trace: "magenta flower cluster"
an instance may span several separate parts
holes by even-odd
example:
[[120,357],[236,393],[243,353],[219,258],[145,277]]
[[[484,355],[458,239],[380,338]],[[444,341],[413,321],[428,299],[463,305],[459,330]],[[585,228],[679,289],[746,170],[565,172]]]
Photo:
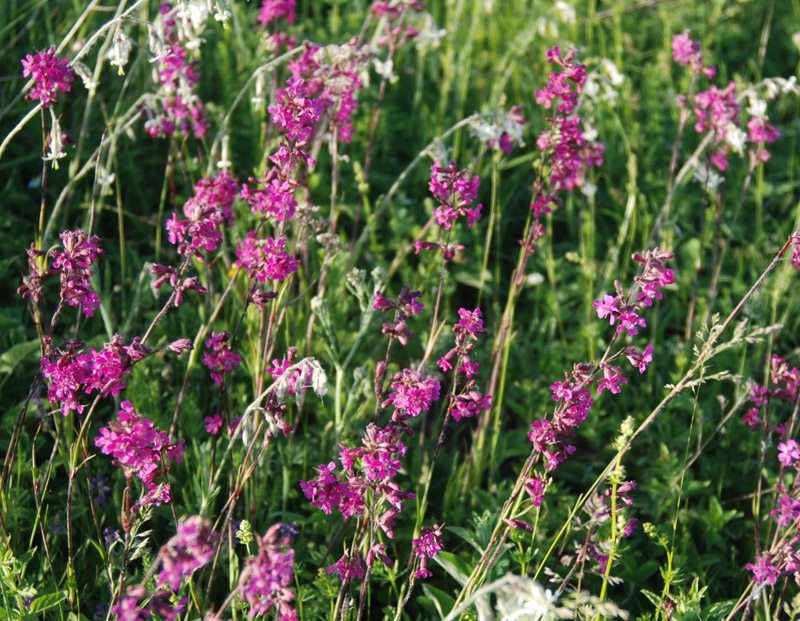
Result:
[[257,21],[263,28],[267,28],[273,23],[273,29],[267,37],[268,46],[270,50],[274,52],[279,50],[282,46],[293,47],[295,44],[294,39],[280,29],[276,26],[277,20],[285,20],[287,26],[294,24],[296,17],[296,0],[263,0],[258,14]]
[[431,174],[428,188],[439,203],[438,207],[433,212],[437,225],[449,231],[459,216],[466,217],[468,226],[472,227],[481,217],[482,204],[470,209],[471,204],[476,200],[480,181],[477,175],[471,176],[467,169],[459,170],[455,162],[451,160],[446,167],[441,166],[437,159],[431,167]]
[[433,403],[439,399],[440,393],[440,383],[432,379],[424,379],[420,373],[411,369],[403,369],[392,378],[391,389],[389,396],[380,406],[384,408],[391,406],[395,409],[391,419],[398,424],[404,424],[410,419],[415,418],[421,414],[430,410]]
[[[181,32],[192,29],[190,13],[177,10],[168,1],[159,6],[161,30],[158,34],[163,42],[163,49],[156,59],[158,66],[156,77],[158,87],[157,106],[153,108],[144,106],[141,114],[146,118],[145,129],[152,138],[175,135],[176,131],[186,135],[192,134],[198,138],[204,137],[208,129],[206,110],[202,101],[196,93],[196,88],[199,81],[199,74],[196,61],[189,61],[185,41],[181,41]],[[187,24],[179,24],[178,21],[187,21]]]
[[[774,142],[780,136],[780,131],[771,124],[765,113],[766,104],[760,101],[751,106],[750,112],[751,116],[747,124],[747,135],[740,130],[739,105],[736,84],[731,80],[723,90],[712,84],[708,90],[695,94],[691,103],[684,95],[678,96],[678,103],[683,108],[690,102],[696,119],[695,128],[698,133],[711,131],[715,139],[715,146],[710,158],[711,163],[721,172],[727,169],[731,147],[740,152],[747,139],[755,147],[748,149],[749,164],[751,168],[770,159],[770,153],[764,145]],[[690,67],[694,77],[703,72],[710,80],[716,75],[716,68],[702,66],[703,57],[699,42],[690,40],[690,31],[686,30],[683,34],[674,35],[672,44],[674,61],[681,65]]]
[[478,373],[479,364],[470,358],[470,353],[474,348],[479,336],[487,333],[483,325],[481,309],[476,308],[472,311],[462,308],[458,310],[459,320],[452,328],[455,335],[455,346],[436,362],[443,372],[451,370],[455,360],[456,368],[456,378],[463,373],[467,381],[457,393],[448,395],[452,402],[452,416],[458,422],[463,418],[470,418],[482,411],[488,412],[491,407],[491,395],[483,394],[474,389],[476,382],[474,378]]
[[197,292],[203,295],[207,292],[206,288],[199,284],[199,278],[196,276],[183,277],[183,272],[174,267],[160,264],[151,264],[149,270],[152,277],[151,287],[154,291],[159,289],[163,285],[168,284],[174,290],[173,304],[176,308],[183,303],[183,295],[185,291],[192,290]]
[[690,67],[693,75],[705,74],[708,79],[713,79],[716,74],[716,68],[712,66],[707,67],[703,66],[703,55],[699,41],[693,41],[690,37],[690,30],[687,29],[681,34],[674,35],[671,46],[672,48],[674,61],[680,65]]
[[409,318],[420,313],[424,308],[424,304],[416,299],[421,295],[421,291],[413,291],[407,284],[402,287],[396,302],[392,299],[387,297],[380,291],[376,291],[373,309],[385,313],[395,310],[394,321],[382,324],[382,333],[390,335],[390,339],[397,339],[404,347],[414,335],[407,327],[407,322]]
[[[95,444],[104,454],[113,456],[115,464],[120,465],[129,480],[134,474],[141,480],[148,492],[159,492],[147,500],[153,504],[158,505],[169,500],[169,484],[159,485],[160,480],[170,468],[169,461],[181,462],[184,449],[184,440],[180,440],[177,445],[171,443],[166,432],[158,430],[151,421],[138,414],[130,401],[123,401],[118,414],[118,422],[111,422],[108,427],[100,429],[100,435],[95,438]],[[139,506],[145,504],[140,500]]]
[[90,280],[93,273],[91,267],[104,252],[100,247],[100,239],[96,236],[89,236],[81,230],[63,231],[60,236],[62,241],[62,250],[55,250],[51,252],[52,262],[52,272],[60,275],[60,291],[61,299],[72,306],[80,306],[85,316],[91,317],[100,305],[99,297],[92,287]]
[[46,109],[58,102],[58,94],[70,91],[70,83],[74,80],[73,71],[66,59],[57,57],[55,53],[55,47],[51,46],[48,50],[38,52],[34,55],[28,55],[21,62],[23,66],[23,77],[34,79],[34,85],[25,95],[26,99],[38,100],[41,106]]
[[[648,345],[642,353],[631,347],[625,347],[598,364],[575,364],[571,373],[566,372],[564,381],[555,382],[550,386],[556,406],[550,419],[545,418],[534,421],[528,435],[535,451],[543,457],[545,472],[553,471],[576,450],[572,442],[576,430],[585,420],[594,402],[590,388],[599,370],[601,376],[597,383],[598,395],[605,391],[615,394],[621,393],[621,384],[627,383],[621,369],[611,363],[616,357],[625,356],[633,366],[643,373],[653,358],[653,347]],[[662,295],[660,288],[674,281],[674,273],[664,265],[672,257],[672,253],[661,251],[657,248],[642,255],[634,254],[632,259],[641,265],[641,273],[634,278],[634,285],[625,296],[619,282],[614,283],[617,289],[617,296],[606,296],[594,304],[600,318],[609,318],[611,325],[618,322],[617,335],[624,331],[631,335],[638,333],[638,328],[646,325],[644,320],[635,311],[651,305],[654,299],[660,299]],[[543,474],[537,474],[525,480],[525,489],[536,507],[540,505],[547,489],[547,480]]]
[[[298,204],[295,198],[295,192],[299,184],[295,177],[301,166],[312,167],[315,163],[307,151],[320,119],[317,102],[306,96],[306,88],[302,79],[289,79],[286,88],[277,90],[276,104],[269,109],[274,124],[281,131],[282,139],[278,149],[269,157],[271,164],[261,181],[251,177],[250,182],[256,186],[252,188],[243,183],[241,198],[249,204],[253,213],[261,217],[261,224],[237,244],[237,264],[259,282],[284,280],[297,271],[300,261],[285,251],[287,240],[283,235],[268,236],[263,233],[267,219],[282,231],[285,225],[295,214]],[[262,309],[264,300],[260,300],[258,306]]]
[[232,207],[238,193],[238,181],[227,172],[223,172],[219,176],[203,178],[194,185],[194,195],[184,204],[183,211],[186,219],[178,219],[175,211],[166,224],[169,242],[178,246],[178,253],[186,257],[196,257],[200,262],[204,260],[203,251],[212,252],[221,244],[222,236],[220,229],[222,223],[233,224]]
[[415,578],[422,579],[426,579],[434,575],[427,568],[427,560],[436,556],[443,548],[441,528],[437,523],[430,527],[424,525],[421,530],[421,537],[412,541],[414,553],[419,560],[419,564],[414,574]]
[[352,118],[357,106],[357,93],[364,87],[359,75],[366,67],[368,55],[352,42],[341,46],[330,62],[326,62],[326,53],[323,47],[306,42],[304,54],[297,60],[288,64],[294,80],[305,81],[307,96],[314,98],[316,109],[320,117],[327,117],[340,142],[350,143],[354,131]]
[[184,580],[191,576],[193,572],[208,564],[214,556],[215,546],[218,540],[218,535],[213,531],[211,523],[199,516],[192,516],[178,523],[176,534],[159,551],[159,559],[162,565],[156,580],[157,586],[168,585],[171,590],[177,592]]
[[204,353],[203,358],[203,363],[210,369],[212,378],[218,387],[222,382],[225,373],[230,373],[233,369],[241,363],[241,355],[232,352],[229,342],[231,335],[226,331],[219,333],[212,331],[212,335],[205,343],[207,349]]
[[238,586],[242,599],[251,607],[247,617],[265,616],[275,609],[275,618],[279,618],[283,621],[297,621],[297,616],[291,604],[296,594],[288,587],[294,582],[294,567],[295,553],[292,547],[292,535],[280,523],[272,526],[263,537],[256,535],[258,550],[256,555],[247,559],[239,577]]
[[[376,516],[377,525],[389,539],[394,539],[395,519],[403,509],[404,501],[416,498],[413,493],[403,491],[393,479],[401,468],[400,458],[405,455],[407,448],[402,441],[403,433],[411,435],[407,425],[391,421],[384,429],[371,422],[367,427],[360,447],[350,448],[340,444],[340,461],[342,468],[338,474],[335,462],[319,466],[317,479],[300,482],[301,489],[312,504],[329,515],[335,506],[345,518],[366,515],[368,503],[370,513]],[[336,564],[327,568],[329,573],[337,572],[341,580],[347,580],[354,575],[361,576],[360,559],[351,554],[343,556]],[[376,542],[367,552],[366,562],[370,567],[377,558],[388,566],[393,566],[394,561],[385,555],[385,546]],[[402,410],[402,418],[409,415],[408,410]],[[424,404],[415,404],[420,410],[424,410]]]
[[433,213],[434,219],[439,228],[439,242],[415,241],[415,253],[419,254],[421,250],[440,250],[445,261],[453,258],[456,252],[464,249],[463,244],[450,244],[450,234],[453,226],[460,217],[465,217],[470,228],[481,218],[482,204],[470,207],[476,199],[480,182],[478,175],[472,176],[467,168],[459,170],[457,164],[451,160],[446,167],[440,165],[439,160],[435,160],[431,170],[429,189],[439,203]]
[[79,401],[81,393],[90,394],[97,391],[104,397],[111,395],[115,397],[125,388],[124,377],[132,363],[148,355],[151,350],[139,343],[137,338],[129,345],[123,345],[121,336],[117,334],[100,351],[90,348],[84,351],[84,342],[75,340],[66,341],[61,349],[51,348],[47,356],[41,359],[42,374],[50,383],[47,395],[49,402],[60,404],[60,412],[66,416],[72,409],[83,413],[84,407]]
[[773,354],[768,361],[770,365],[769,382],[767,386],[753,385],[749,399],[752,404],[743,417],[743,422],[749,426],[752,431],[758,428],[763,422],[760,414],[762,407],[766,406],[771,398],[790,403],[794,401],[800,387],[800,373],[796,367],[790,368],[785,359]]
[[[800,525],[800,501],[796,479],[797,475],[795,471],[795,482],[788,490],[782,481],[775,486],[777,498],[776,508],[771,511],[770,516],[775,517],[780,529],[775,535],[772,546],[756,557],[756,562],[747,564],[747,568],[752,574],[752,580],[757,584],[774,585],[780,576],[793,574],[794,580],[800,583],[800,535],[796,534],[796,530]],[[797,470],[800,465],[800,445],[792,438],[778,444],[778,458],[782,469],[791,467]],[[780,537],[782,529],[786,536]],[[789,534],[789,528],[795,533]]]
[[554,108],[553,116],[547,118],[548,128],[543,131],[537,141],[537,149],[550,154],[549,193],[539,186],[531,207],[537,217],[542,211],[549,212],[549,204],[559,204],[555,196],[562,191],[571,191],[582,184],[583,170],[601,165],[605,145],[586,141],[581,126],[581,120],[575,113],[580,92],[586,80],[585,66],[575,61],[576,51],[571,50],[563,56],[560,47],[556,46],[546,52],[547,62],[557,64],[562,71],[550,73],[547,86],[536,91],[536,103],[547,109]]
[[[154,614],[164,621],[177,621],[186,608],[189,599],[184,597],[179,600],[177,604],[172,604],[170,592],[165,589],[158,589],[150,594],[141,584],[127,587],[125,594],[118,598],[109,611],[116,621],[145,621]],[[140,608],[141,604],[146,601],[145,605]]]
[[726,140],[733,128],[739,128],[739,105],[737,99],[737,91],[735,82],[731,81],[722,91],[713,85],[706,91],[698,93],[694,98],[694,113],[696,117],[695,130],[699,133],[709,130],[714,133],[716,144],[716,148],[710,159],[711,163],[722,172],[727,168],[730,146]]
[[236,252],[238,265],[248,273],[249,277],[263,283],[268,281],[281,282],[297,271],[300,261],[283,250],[287,243],[286,237],[272,238],[274,237],[259,238],[255,231],[250,231],[244,239],[239,241]]

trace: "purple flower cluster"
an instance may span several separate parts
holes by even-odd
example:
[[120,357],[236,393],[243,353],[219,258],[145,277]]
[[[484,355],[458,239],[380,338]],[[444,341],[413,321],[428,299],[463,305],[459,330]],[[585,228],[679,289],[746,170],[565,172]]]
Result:
[[[184,597],[179,600],[177,604],[172,604],[170,592],[165,589],[159,589],[149,595],[147,591],[142,585],[128,586],[125,594],[116,601],[109,611],[116,621],[144,621],[153,614],[157,615],[164,621],[177,621],[182,613],[185,612],[188,598]],[[148,600],[145,607],[139,608],[141,601]]]
[[767,404],[773,398],[790,403],[797,398],[797,391],[800,386],[800,373],[795,366],[790,369],[785,359],[774,354],[769,360],[770,367],[769,386],[754,385],[750,392],[750,401],[753,405],[742,418],[743,422],[750,426],[751,432],[763,423],[760,416],[761,408]]
[[418,0],[403,0],[400,2],[392,2],[388,0],[376,0],[370,8],[370,12],[378,19],[387,16],[392,19],[396,19],[401,13],[409,8],[419,11],[424,10],[424,4]]
[[185,135],[193,134],[197,138],[203,137],[208,129],[204,104],[196,93],[196,89],[199,79],[196,61],[189,61],[185,42],[181,40],[181,33],[192,29],[190,13],[176,10],[169,2],[160,5],[160,19],[157,23],[161,26],[160,36],[164,44],[156,59],[159,68],[155,75],[158,88],[156,108],[146,106],[142,110],[142,115],[146,118],[145,129],[151,137],[171,136],[177,131]]
[[756,163],[764,163],[770,160],[771,154],[769,150],[765,148],[766,144],[772,143],[779,137],[781,132],[772,125],[762,110],[757,110],[755,114],[750,118],[747,124],[749,141],[754,144],[756,148],[748,150],[749,159],[751,167],[755,167]]
[[368,50],[359,47],[353,41],[342,45],[325,48],[307,43],[302,58],[288,64],[294,79],[306,80],[307,86],[307,95],[314,98],[319,114],[328,118],[332,130],[336,131],[339,141],[349,143],[354,132],[352,116],[357,106],[357,93],[364,87],[359,76],[367,67],[371,59]]
[[421,530],[421,538],[412,540],[414,554],[419,558],[419,565],[414,574],[414,578],[423,579],[430,578],[433,574],[427,568],[427,560],[437,555],[443,548],[441,527],[436,523],[431,527],[423,526]]
[[[345,518],[365,515],[369,501],[378,526],[390,540],[395,537],[394,528],[396,517],[403,509],[403,502],[415,498],[413,493],[402,491],[398,484],[392,480],[401,468],[400,458],[405,455],[407,448],[402,441],[403,434],[408,432],[408,425],[390,422],[384,429],[371,422],[367,427],[360,447],[350,448],[340,445],[341,472],[337,474],[335,462],[318,466],[318,477],[310,481],[301,481],[300,486],[310,503],[329,515],[335,506]],[[359,573],[360,560],[354,560],[353,555],[345,555],[337,564],[328,568],[329,574],[336,570],[343,581]],[[376,557],[390,567],[394,562],[385,555],[385,547],[377,543],[367,553],[366,562],[371,566]]]
[[149,492],[160,492],[149,499],[152,504],[158,505],[169,498],[169,486],[165,484],[159,491],[159,476],[169,470],[169,461],[181,462],[184,449],[184,440],[180,440],[177,445],[171,443],[166,432],[158,430],[150,420],[141,417],[135,410],[133,405],[129,400],[121,403],[117,422],[110,423],[108,428],[100,428],[100,435],[95,438],[95,444],[104,454],[113,456],[115,463],[123,468],[126,478],[130,479],[135,474],[142,482]]
[[241,355],[232,352],[231,347],[228,341],[231,335],[227,331],[219,333],[212,332],[212,336],[205,342],[206,348],[212,351],[205,351],[203,357],[203,363],[210,369],[212,378],[217,386],[221,384],[225,373],[230,373],[233,369],[241,363]]
[[60,273],[61,299],[72,306],[80,306],[85,316],[91,317],[100,305],[99,296],[93,290],[89,280],[93,274],[91,267],[94,263],[104,252],[100,247],[100,239],[96,236],[89,237],[86,233],[80,230],[62,232],[60,236],[62,240],[62,250],[55,250],[51,252],[53,273]]
[[690,30],[687,29],[681,34],[674,35],[671,46],[673,53],[673,58],[675,62],[682,66],[689,66],[693,75],[698,75],[702,72],[711,80],[716,74],[716,68],[712,66],[706,67],[703,66],[703,54],[701,51],[699,41],[693,41],[690,37]]
[[[740,110],[735,82],[731,82],[721,90],[713,84],[708,90],[697,93],[691,102],[684,95],[678,96],[678,104],[683,109],[690,102],[696,118],[695,128],[698,133],[712,131],[715,139],[715,148],[710,157],[711,163],[722,172],[726,169],[731,148],[741,154],[745,142],[748,141],[755,146],[747,150],[751,170],[761,163],[769,161],[771,155],[764,145],[774,142],[781,132],[772,125],[766,115],[766,102],[757,99],[753,93],[748,93],[751,103],[746,133],[741,130],[739,115]],[[710,80],[717,74],[715,67],[702,67],[703,57],[699,42],[690,40],[688,29],[682,34],[674,35],[672,44],[674,61],[681,65],[690,67],[693,75],[705,74]]]
[[585,66],[575,62],[576,51],[572,49],[563,57],[560,48],[556,46],[546,53],[548,63],[554,63],[560,67],[562,71],[550,73],[547,85],[542,89],[536,91],[536,103],[547,109],[554,108],[553,116],[547,118],[549,127],[543,131],[537,141],[538,150],[550,153],[549,194],[542,187],[537,189],[532,209],[536,210],[540,203],[546,209],[546,205],[552,203],[556,204],[555,195],[563,190],[570,191],[582,184],[583,171],[602,164],[603,144],[587,141],[580,126],[582,120],[574,114],[582,87],[586,80]]
[[156,582],[158,586],[166,584],[174,591],[178,591],[184,579],[188,578],[193,572],[209,563],[213,557],[218,535],[213,531],[211,523],[199,516],[193,516],[179,523],[176,534],[159,550],[159,558],[162,568],[157,577]]
[[[646,321],[636,312],[643,308],[652,305],[654,299],[661,299],[663,295],[660,289],[665,286],[674,283],[674,271],[666,268],[664,262],[673,257],[672,253],[656,250],[646,252],[645,257],[635,254],[632,258],[643,266],[643,271],[635,280],[638,290],[635,301],[631,301],[629,296],[625,296],[618,281],[614,284],[617,288],[616,296],[604,295],[602,299],[595,300],[593,304],[600,319],[608,318],[610,325],[617,324],[616,331],[619,335],[624,332],[629,336],[634,336],[638,334],[638,329],[646,327]],[[631,361],[634,366],[639,366],[644,362],[644,358],[638,358],[634,356]]]
[[183,300],[183,293],[188,290],[193,290],[203,295],[207,292],[206,288],[199,284],[199,278],[196,276],[181,278],[181,274],[175,267],[159,264],[151,264],[149,270],[152,277],[151,287],[154,291],[159,289],[163,285],[168,283],[175,293],[173,303],[175,307],[180,306]]
[[[557,404],[550,419],[543,418],[532,422],[528,436],[535,451],[543,457],[545,472],[553,471],[576,450],[572,442],[577,428],[584,422],[594,402],[590,388],[595,380],[595,375],[600,371],[601,377],[597,382],[598,394],[607,391],[613,394],[621,393],[621,384],[627,383],[621,369],[610,362],[623,355],[642,374],[653,358],[653,347],[649,344],[642,353],[631,347],[623,348],[600,363],[581,363],[574,365],[572,373],[565,372],[565,380],[552,383],[550,389]],[[645,321],[634,311],[652,305],[652,300],[662,298],[660,288],[674,281],[674,272],[665,266],[665,262],[672,257],[672,253],[661,251],[657,248],[642,255],[634,254],[632,259],[641,265],[641,273],[634,278],[634,285],[626,296],[619,282],[615,282],[617,296],[604,296],[603,300],[597,300],[594,304],[600,318],[609,318],[612,325],[618,321],[617,334],[625,331],[632,335],[638,333],[638,327],[645,327]],[[537,474],[526,479],[525,490],[532,499],[534,506],[540,506],[548,485],[545,476]],[[631,302],[635,292],[637,301]]]
[[34,81],[34,85],[26,94],[26,99],[39,100],[41,106],[46,109],[58,102],[58,94],[70,91],[70,84],[74,78],[72,69],[69,65],[67,60],[56,56],[54,45],[47,50],[38,52],[34,55],[28,55],[21,62],[23,66],[23,77],[31,77]]
[[472,208],[468,207],[476,200],[480,181],[477,175],[470,177],[470,172],[466,169],[459,170],[455,161],[450,161],[446,167],[442,167],[437,159],[431,167],[431,174],[428,188],[439,203],[438,207],[433,212],[437,225],[449,231],[459,216],[466,217],[468,226],[472,227],[481,217],[482,204]]
[[536,90],[536,103],[553,112],[546,120],[548,127],[542,131],[536,143],[538,148],[549,162],[544,176],[533,183],[533,198],[530,206],[534,219],[528,231],[526,239],[520,240],[525,259],[538,248],[537,241],[545,235],[546,230],[540,219],[542,215],[550,214],[554,208],[563,204],[559,195],[583,186],[587,169],[603,164],[604,144],[588,140],[581,128],[581,119],[576,113],[578,97],[586,81],[586,67],[575,60],[576,54],[574,49],[563,56],[560,47],[556,46],[546,52],[547,62],[560,67],[560,71],[550,73],[546,87]]
[[429,411],[433,403],[439,399],[440,391],[440,383],[432,379],[423,379],[421,374],[411,369],[404,369],[393,377],[391,385],[392,391],[387,399],[382,403],[381,407],[394,406],[392,420],[400,424],[405,424],[409,419],[414,418],[425,412]]
[[[270,24],[280,19],[285,19],[287,27],[295,22],[296,16],[296,0],[263,0],[259,12],[257,19],[258,23],[264,28],[268,28]],[[294,47],[296,41],[287,34],[276,27],[267,37],[268,47],[271,51],[276,52],[283,46]]]
[[743,422],[750,426],[751,431],[757,429],[763,422],[760,416],[761,408],[774,398],[782,401],[791,403],[796,399],[800,385],[800,373],[796,367],[790,368],[785,359],[773,354],[769,360],[770,370],[768,387],[756,385],[752,387],[750,397],[753,407],[749,408],[743,417]]
[[[298,269],[300,261],[285,251],[287,240],[283,235],[266,236],[264,224],[268,219],[283,232],[285,224],[295,215],[298,205],[295,195],[299,183],[295,177],[301,166],[310,168],[315,164],[308,151],[309,145],[315,134],[320,120],[319,103],[306,95],[306,86],[303,80],[293,78],[287,81],[287,88],[277,90],[276,104],[269,109],[273,123],[281,131],[282,139],[278,149],[269,158],[271,164],[261,180],[251,178],[250,182],[254,187],[243,184],[240,197],[250,205],[252,212],[260,216],[261,224],[237,244],[237,264],[248,272],[250,278],[256,278],[259,282],[284,280]],[[257,306],[263,307],[263,300]]]
[[390,339],[396,339],[405,346],[414,335],[407,327],[407,322],[409,318],[420,313],[424,308],[424,304],[416,299],[421,295],[421,291],[413,291],[407,284],[402,287],[396,302],[392,299],[387,297],[380,291],[376,291],[373,309],[386,313],[394,309],[395,315],[393,322],[385,322],[382,327],[382,333],[390,335]]
[[167,221],[166,226],[170,243],[178,245],[178,253],[187,257],[194,257],[203,262],[203,251],[212,252],[218,247],[222,240],[222,233],[219,229],[222,223],[233,224],[232,206],[238,193],[238,181],[227,172],[223,172],[217,177],[203,178],[194,185],[194,196],[185,203],[183,211],[186,218],[179,220],[174,212],[171,219]]
[[60,403],[60,411],[66,416],[72,409],[83,413],[84,406],[79,401],[81,393],[90,394],[96,390],[104,397],[111,395],[115,397],[125,388],[124,377],[132,363],[150,354],[149,348],[138,343],[138,337],[129,345],[123,345],[121,336],[117,334],[100,351],[90,348],[84,352],[84,342],[75,340],[66,341],[61,350],[51,348],[47,356],[43,357],[40,362],[43,376],[50,381],[47,396],[50,403]]
[[280,237],[276,239],[269,237],[265,239],[259,238],[256,231],[250,231],[244,240],[240,240],[237,245],[236,254],[238,258],[236,262],[241,268],[247,272],[250,278],[254,278],[259,282],[273,281],[281,282],[297,271],[300,261],[284,251],[287,241],[285,237]]
[[713,84],[709,90],[698,93],[694,98],[694,113],[696,117],[695,129],[699,134],[710,129],[714,134],[717,146],[710,159],[711,163],[722,172],[727,168],[730,149],[727,139],[733,130],[738,129],[739,123],[739,107],[735,83],[731,81],[722,91]]
[[474,389],[476,382],[474,378],[478,373],[479,364],[470,358],[470,353],[474,348],[479,336],[487,333],[483,325],[481,309],[477,308],[472,311],[462,308],[458,310],[459,320],[452,328],[455,335],[455,346],[436,362],[443,372],[451,370],[455,359],[457,377],[463,373],[467,381],[458,393],[448,395],[453,402],[452,413],[454,420],[459,421],[463,418],[470,418],[482,411],[488,412],[491,407],[492,396],[483,394]]
[[259,553],[247,559],[239,577],[238,586],[242,597],[250,607],[249,618],[267,614],[277,607],[276,613],[280,615],[281,621],[297,621],[296,613],[290,604],[296,595],[289,587],[294,579],[294,565],[295,553],[292,547],[292,537],[281,523],[273,525],[262,537],[256,535]]

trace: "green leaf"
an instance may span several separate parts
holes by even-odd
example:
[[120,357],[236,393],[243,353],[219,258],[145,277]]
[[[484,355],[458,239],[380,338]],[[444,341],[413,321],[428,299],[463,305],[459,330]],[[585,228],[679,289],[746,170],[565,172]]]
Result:
[[55,607],[67,599],[66,592],[62,591],[43,595],[42,595],[33,600],[30,606],[30,612],[37,613],[45,611]]
[[646,589],[642,589],[641,593],[649,600],[654,607],[658,608],[661,603],[661,597],[655,593]]
[[452,577],[464,587],[472,570],[463,560],[448,552],[440,551],[433,559]]
[[440,617],[444,618],[453,608],[455,601],[450,595],[424,582],[422,586],[425,593],[433,602]]
[[12,372],[19,364],[33,353],[39,351],[39,340],[33,340],[17,344],[11,347],[0,356],[0,374],[7,374]]
[[460,537],[466,542],[473,546],[478,553],[482,554],[484,550],[481,547],[475,539],[471,531],[467,529],[461,527],[455,526],[447,526],[446,529],[456,534]]

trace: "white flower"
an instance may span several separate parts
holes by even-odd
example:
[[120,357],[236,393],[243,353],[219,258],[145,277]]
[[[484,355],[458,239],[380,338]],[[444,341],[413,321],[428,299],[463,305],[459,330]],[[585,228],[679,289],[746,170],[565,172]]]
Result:
[[693,179],[703,185],[708,192],[716,193],[720,185],[724,180],[724,178],[706,166],[700,166],[695,168],[693,175]]
[[393,84],[398,80],[398,76],[393,71],[393,62],[390,57],[386,62],[379,61],[378,57],[372,60],[377,74],[388,81]]
[[584,180],[580,187],[581,193],[588,198],[591,198],[595,194],[597,190],[597,186],[588,180]]
[[583,123],[584,127],[583,132],[583,138],[588,142],[595,142],[599,134],[597,129],[589,124],[588,122],[584,121]]
[[750,116],[754,116],[762,119],[766,114],[767,105],[765,101],[757,97],[757,95],[752,91],[747,93],[749,104],[748,110],[747,111]]
[[81,79],[85,88],[89,91],[90,95],[94,95],[98,82],[93,80],[93,77],[88,67],[80,61],[76,61],[71,65],[74,71]]
[[59,168],[57,160],[67,156],[63,148],[63,134],[58,120],[51,107],[50,112],[52,124],[48,144],[48,153],[42,160],[52,162],[52,166],[55,170]]
[[424,13],[422,24],[417,27],[418,33],[414,40],[415,47],[420,52],[426,52],[438,48],[443,37],[447,34],[446,30],[437,28],[430,13]]
[[624,81],[625,77],[618,69],[614,62],[609,59],[604,58],[601,62],[601,65],[608,75],[611,85],[615,87],[621,86]]
[[112,40],[112,44],[107,53],[107,58],[110,59],[110,65],[118,67],[118,75],[124,75],[124,66],[128,63],[131,51],[133,46],[131,40],[123,33],[121,29],[117,29]]
[[573,5],[563,0],[557,0],[555,3],[555,10],[558,12],[559,18],[563,23],[574,24],[576,23],[576,11]]
[[725,138],[727,143],[736,153],[741,154],[747,141],[747,134],[737,126],[730,122],[726,125]]

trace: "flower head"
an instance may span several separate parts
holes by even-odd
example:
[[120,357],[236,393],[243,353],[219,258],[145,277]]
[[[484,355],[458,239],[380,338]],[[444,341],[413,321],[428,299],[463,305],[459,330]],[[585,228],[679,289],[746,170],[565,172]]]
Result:
[[55,54],[54,46],[45,51],[41,51],[33,55],[28,55],[21,61],[23,66],[23,77],[32,77],[35,83],[33,87],[26,95],[26,99],[38,100],[43,108],[50,108],[53,104],[58,102],[58,94],[70,91],[70,83],[74,80],[73,71],[66,59],[58,58]]

